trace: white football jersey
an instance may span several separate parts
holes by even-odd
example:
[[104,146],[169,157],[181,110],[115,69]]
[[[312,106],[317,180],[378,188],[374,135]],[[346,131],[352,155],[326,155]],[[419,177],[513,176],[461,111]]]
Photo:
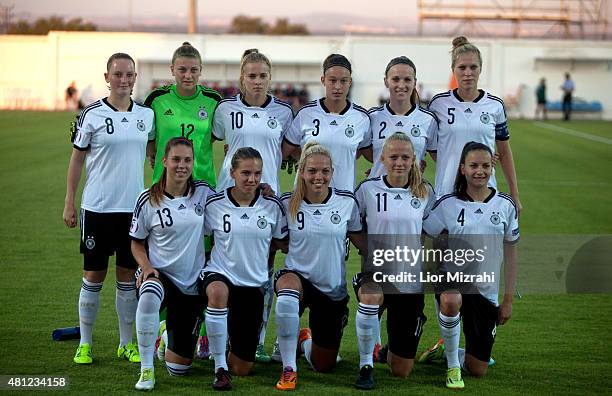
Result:
[[231,195],[228,189],[209,197],[205,207],[205,234],[213,234],[215,243],[212,250],[210,259],[204,270],[223,274],[234,286],[261,287],[268,281],[268,260],[272,238],[283,239],[287,234],[287,223],[283,207],[279,199],[275,196],[265,197],[257,189],[257,194],[249,206],[240,206]]
[[212,132],[215,139],[227,141],[228,150],[219,174],[217,188],[221,191],[234,185],[234,180],[230,177],[231,161],[232,157],[239,148],[246,147],[251,147],[259,151],[263,161],[262,182],[269,184],[280,195],[280,186],[278,174],[282,159],[281,146],[283,137],[289,128],[293,118],[291,105],[269,95],[267,100],[261,107],[251,106],[246,103],[241,94],[234,97],[222,100],[215,111]]
[[[516,205],[510,196],[491,188],[491,194],[482,202],[475,202],[469,197],[460,197],[455,194],[447,194],[438,200],[424,220],[423,228],[426,233],[435,237],[447,229],[449,236],[449,248],[457,247],[464,248],[469,244],[472,250],[483,249],[484,261],[474,268],[477,272],[487,271],[495,273],[495,282],[478,284],[479,292],[494,304],[498,306],[499,283],[503,258],[503,243],[517,243],[520,236]],[[464,236],[461,240],[451,237],[457,235]],[[443,263],[442,270],[448,270],[447,266]]]
[[202,242],[204,235],[204,209],[207,198],[216,192],[205,182],[197,180],[194,193],[190,196],[187,192],[183,197],[172,197],[169,193],[164,193],[164,197],[159,206],[155,206],[151,203],[149,190],[145,190],[138,198],[134,212],[130,232],[130,236],[135,239],[148,241],[148,254],[151,265],[170,279],[184,294],[197,295],[197,281],[201,271],[205,264],[204,246]]
[[[435,114],[439,121],[439,126],[433,148],[437,153],[435,189],[438,197],[453,192],[461,155],[464,145],[471,141],[482,143],[490,147],[494,154],[496,150],[496,141],[504,141],[509,139],[509,134],[507,126],[507,119],[502,99],[480,90],[480,95],[472,102],[466,102],[458,96],[456,89],[433,96],[428,109]],[[488,183],[492,187],[496,187],[495,172]]]
[[333,300],[342,300],[347,295],[345,262],[346,246],[345,241],[348,233],[359,233],[362,229],[357,201],[351,192],[330,188],[328,197],[321,204],[313,204],[304,200],[301,204],[295,220],[291,219],[288,209],[289,202],[292,193],[283,194],[281,198],[287,214],[289,227],[289,251],[285,260],[285,267],[298,272],[311,282],[314,286]]
[[154,114],[151,109],[132,102],[127,112],[119,112],[104,98],[93,103],[83,109],[77,124],[77,131],[73,144],[77,150],[87,151],[85,158],[86,178],[81,201],[81,208],[98,213],[132,212],[138,195],[144,188],[144,164],[147,141],[155,136],[154,121]]
[[330,185],[339,189],[353,191],[355,186],[356,154],[358,149],[369,147],[371,140],[369,133],[369,118],[365,109],[348,101],[346,108],[338,114],[331,113],[325,106],[322,98],[308,103],[299,110],[285,138],[287,142],[295,146],[303,147],[311,139],[316,141],[322,145],[331,153],[334,171]]
[[[357,187],[355,194],[363,221],[369,236],[369,251],[376,249],[388,249],[397,246],[405,246],[417,253],[422,251],[421,235],[423,218],[428,214],[435,201],[435,194],[432,187],[427,183],[427,196],[419,199],[413,195],[409,186],[399,187],[390,186],[385,176],[367,179]],[[418,276],[422,268],[421,256],[417,255],[417,261],[403,264],[397,263],[388,263],[380,269],[387,274],[396,274],[402,272],[415,273],[417,281],[412,283],[404,282],[395,284],[399,291],[406,292],[422,292],[422,287]]]
[[368,111],[370,118],[370,135],[372,139],[373,157],[374,162],[369,177],[375,177],[386,174],[386,170],[380,159],[384,142],[386,138],[397,132],[403,132],[410,138],[414,147],[417,164],[425,157],[426,151],[431,151],[434,146],[433,141],[436,135],[438,126],[437,119],[433,113],[418,106],[413,107],[408,113],[401,115],[394,113],[388,103],[381,106],[373,108]]

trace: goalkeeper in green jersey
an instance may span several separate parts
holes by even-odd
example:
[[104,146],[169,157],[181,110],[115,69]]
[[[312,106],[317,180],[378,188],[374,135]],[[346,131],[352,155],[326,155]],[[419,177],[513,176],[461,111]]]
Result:
[[[214,90],[198,84],[202,71],[202,59],[199,51],[188,42],[184,42],[173,54],[170,69],[175,79],[175,84],[158,88],[149,94],[145,101],[145,105],[151,107],[155,114],[155,139],[150,141],[147,146],[147,156],[154,170],[152,183],[159,181],[163,170],[162,160],[165,146],[170,139],[182,136],[192,141],[194,148],[194,160],[193,177],[197,180],[203,180],[213,187],[216,187],[216,173],[214,168],[211,133],[213,122],[213,115],[218,103],[222,98],[220,94]],[[198,343],[198,349],[197,358],[208,358],[208,344],[205,334],[205,327],[202,326]],[[163,358],[165,344],[163,340],[158,350],[158,357]],[[207,256],[211,249],[211,238],[205,238]],[[161,340],[165,339],[163,333]]]
[[145,105],[152,108],[155,114],[155,123],[156,131],[155,140],[150,141],[147,147],[147,155],[154,169],[152,183],[157,182],[160,178],[163,168],[162,162],[163,152],[167,142],[172,138],[182,136],[192,141],[195,151],[193,176],[197,180],[204,180],[214,187],[216,183],[216,174],[213,161],[211,132],[213,115],[218,102],[222,99],[221,95],[214,90],[198,84],[202,69],[202,59],[197,49],[187,42],[174,51],[172,59],[171,71],[177,83],[168,86],[160,87],[149,94],[145,101]]

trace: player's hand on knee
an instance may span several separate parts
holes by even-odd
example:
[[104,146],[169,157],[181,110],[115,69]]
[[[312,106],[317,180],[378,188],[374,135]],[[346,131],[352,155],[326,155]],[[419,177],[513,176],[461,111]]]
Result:
[[76,210],[74,206],[66,205],[63,212],[63,220],[66,226],[70,228],[74,228],[76,225]]
[[144,267],[141,267],[141,271],[136,281],[136,287],[139,288],[145,280],[152,276],[155,278],[159,278],[159,273],[156,269],[149,265],[148,265]]

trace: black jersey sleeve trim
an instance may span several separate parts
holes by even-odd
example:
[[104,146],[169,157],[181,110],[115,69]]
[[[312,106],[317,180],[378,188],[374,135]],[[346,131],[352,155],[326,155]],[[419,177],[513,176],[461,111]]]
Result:
[[432,211],[435,209],[445,200],[452,197],[456,197],[456,194],[454,193],[450,193],[452,194],[447,194],[439,198],[434,204],[431,209]]
[[280,209],[283,216],[286,216],[286,213],[283,205],[279,198],[275,196],[263,196],[262,195],[263,199],[271,201],[278,205]]
[[90,149],[90,145],[87,145],[89,146],[83,148],[83,147],[78,146],[75,144],[73,144],[73,148],[77,149],[79,151],[88,151]]
[[154,100],[158,97],[169,93],[170,91],[169,86],[164,86],[166,87],[161,87],[156,89],[149,94],[145,100],[143,104],[146,107],[151,107],[152,104]]
[[374,181],[378,181],[382,178],[379,176],[378,177],[374,177],[365,179],[358,184],[355,190],[355,192],[357,192],[361,186],[367,182]]

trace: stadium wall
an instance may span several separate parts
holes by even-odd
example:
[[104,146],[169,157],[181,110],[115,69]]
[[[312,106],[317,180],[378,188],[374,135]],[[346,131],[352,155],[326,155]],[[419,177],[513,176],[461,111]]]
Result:
[[[0,35],[0,109],[17,109],[59,110],[64,108],[64,90],[74,79],[85,103],[105,95],[107,90],[103,75],[108,56],[115,52],[127,52],[137,60],[139,77],[135,89],[135,98],[143,99],[155,81],[171,79],[169,68],[171,53],[184,41],[189,41],[202,52],[205,64],[203,78],[207,83],[216,82],[228,84],[237,80],[240,57],[244,49],[257,47],[270,58],[276,67],[273,71],[274,82],[307,84],[313,97],[322,95],[323,91],[319,82],[321,61],[331,52],[344,53],[353,62],[354,82],[350,97],[365,107],[375,106],[384,87],[382,80],[386,63],[395,56],[406,55],[417,64],[417,78],[424,87],[422,94],[428,96],[447,89],[450,78],[450,38],[428,38],[375,36],[306,36],[200,35],[143,33],[76,32],[52,32],[45,36]],[[480,86],[498,96],[505,98],[510,116],[531,118],[535,105],[534,91],[541,76],[547,79],[549,101],[560,100],[563,74],[569,70],[576,84],[575,96],[590,101],[599,101],[603,106],[602,118],[612,120],[612,90],[606,88],[612,80],[612,41],[475,39],[474,43],[481,49],[484,63]]]

